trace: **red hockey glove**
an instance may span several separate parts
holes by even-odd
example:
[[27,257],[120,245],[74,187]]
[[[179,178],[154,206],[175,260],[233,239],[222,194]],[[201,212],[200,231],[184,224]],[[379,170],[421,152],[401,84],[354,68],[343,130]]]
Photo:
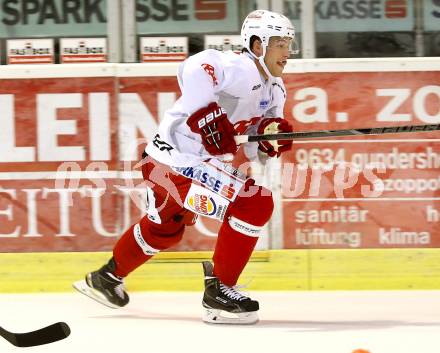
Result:
[[237,146],[234,139],[236,133],[232,124],[227,118],[227,114],[225,110],[214,102],[205,107],[200,109],[194,113],[188,118],[187,123],[192,132],[200,134],[202,138],[202,142],[206,150],[212,155],[220,155],[228,153],[236,154]]
[[[292,132],[292,126],[288,122],[288,121],[282,118],[265,118],[260,124],[257,130],[258,134],[271,134],[288,132]],[[278,157],[282,154],[280,153],[290,150],[292,145],[292,140],[276,140],[272,141],[258,141],[259,147],[258,145],[259,150],[265,153],[271,157]]]

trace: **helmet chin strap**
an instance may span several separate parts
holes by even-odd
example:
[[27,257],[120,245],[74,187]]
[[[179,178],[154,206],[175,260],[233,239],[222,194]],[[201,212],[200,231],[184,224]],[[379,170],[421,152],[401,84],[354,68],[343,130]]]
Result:
[[274,77],[270,72],[265,63],[264,59],[264,55],[263,55],[259,57],[258,60],[264,71],[268,77],[269,79],[273,80],[274,78]]
[[258,61],[261,66],[263,69],[263,70],[270,80],[274,80],[275,78],[270,72],[265,63],[264,59],[266,52],[266,46],[263,46],[263,54],[259,57],[256,56],[252,51],[248,51],[251,56]]

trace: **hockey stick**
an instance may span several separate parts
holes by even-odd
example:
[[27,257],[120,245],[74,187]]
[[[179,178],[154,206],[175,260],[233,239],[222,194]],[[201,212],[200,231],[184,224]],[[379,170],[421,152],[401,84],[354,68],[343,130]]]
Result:
[[392,133],[418,132],[439,131],[440,129],[440,124],[433,124],[429,125],[419,125],[397,126],[390,127],[368,128],[349,129],[341,130],[329,130],[315,131],[295,132],[259,135],[238,135],[234,137],[237,144],[266,140],[289,140],[300,139],[317,138],[341,136],[370,135],[378,135]]
[[71,331],[69,326],[63,322],[58,322],[38,330],[25,333],[13,333],[6,330],[0,327],[0,335],[8,341],[15,346],[20,347],[29,347],[47,344],[61,340],[69,336]]

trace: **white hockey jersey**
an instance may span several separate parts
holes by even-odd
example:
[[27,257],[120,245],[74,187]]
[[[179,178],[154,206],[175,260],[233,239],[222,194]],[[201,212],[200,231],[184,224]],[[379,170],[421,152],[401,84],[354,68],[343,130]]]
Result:
[[[206,106],[211,102],[215,102],[226,110],[228,117],[239,135],[254,131],[264,117],[283,117],[283,111],[286,98],[285,88],[281,78],[274,78],[266,81],[260,74],[252,58],[247,53],[237,54],[230,51],[224,53],[216,50],[208,49],[190,57],[179,65],[178,80],[182,95],[175,103],[171,109],[167,110],[159,126],[158,133],[153,141],[146,146],[146,153],[153,158],[165,164],[176,167],[194,166],[207,159],[214,158],[223,160],[225,156],[212,156],[205,149],[201,141],[201,136],[192,132],[186,122],[187,118],[194,112]],[[249,159],[254,160],[257,154],[257,143],[247,143],[245,153]]]

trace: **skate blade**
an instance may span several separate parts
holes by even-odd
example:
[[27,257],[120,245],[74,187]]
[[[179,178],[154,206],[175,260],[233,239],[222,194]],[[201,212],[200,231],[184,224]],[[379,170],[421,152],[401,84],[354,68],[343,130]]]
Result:
[[218,309],[204,308],[203,318],[202,316],[203,321],[207,323],[218,324],[226,324],[247,325],[254,324],[259,321],[258,312],[256,311],[252,312],[236,313],[231,313]]
[[73,283],[73,288],[74,288],[81,293],[94,300],[106,306],[111,308],[116,309],[120,308],[120,306],[115,305],[107,300],[103,294],[93,288],[92,288],[87,284],[85,280],[81,280]]

